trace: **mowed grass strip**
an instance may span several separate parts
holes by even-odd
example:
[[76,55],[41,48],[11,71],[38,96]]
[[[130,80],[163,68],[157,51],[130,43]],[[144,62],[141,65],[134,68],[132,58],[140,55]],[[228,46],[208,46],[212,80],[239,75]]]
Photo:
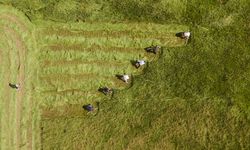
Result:
[[[11,65],[10,66],[11,63],[9,57],[11,49],[10,44],[13,44],[8,40],[7,39],[4,30],[0,30],[0,36],[2,40],[1,39],[0,45],[1,49],[3,49],[1,57],[2,57],[1,60],[1,72],[2,70],[1,77],[1,83],[3,83],[3,84],[0,88],[1,92],[0,93],[1,101],[0,105],[1,109],[0,111],[1,121],[1,126],[0,130],[1,135],[0,142],[1,147],[0,149],[5,149],[8,147],[10,147],[13,142],[14,139],[10,137],[11,132],[13,134],[14,124],[9,124],[11,120],[11,118],[15,111],[10,112],[9,106],[11,105],[10,103],[14,101],[10,101],[10,99],[13,100],[11,96],[10,90],[8,87],[8,83],[11,77],[10,76],[11,74],[9,69]],[[1,23],[0,29],[3,29],[3,27]],[[4,132],[7,131],[9,132]]]
[[[4,76],[3,85],[4,89],[1,93],[3,94],[3,98],[2,98],[4,106],[4,108],[2,112],[3,117],[1,121],[2,126],[1,130],[1,140],[4,139],[1,149],[7,149],[4,147],[11,147],[15,148],[19,146],[21,142],[26,140],[25,134],[27,130],[22,130],[21,121],[20,115],[18,118],[19,113],[22,113],[22,108],[17,108],[22,105],[22,103],[18,104],[17,96],[18,94],[15,90],[10,88],[8,84],[11,83],[17,83],[18,81],[17,76],[19,67],[18,66],[20,59],[18,48],[20,48],[22,41],[21,35],[15,30],[17,28],[13,25],[9,26],[2,20],[0,22],[0,27],[2,30],[2,42],[1,44],[4,49],[5,52],[3,56],[4,56],[4,60],[5,64],[3,64]],[[11,108],[15,109],[11,111]],[[9,131],[7,132],[2,132],[3,131]]]
[[188,26],[175,24],[169,24],[167,25],[151,23],[120,23],[100,22],[90,23],[86,22],[76,23],[66,23],[68,24],[62,23],[54,23],[56,22],[51,23],[50,21],[36,21],[37,26],[40,28],[40,32],[42,33],[46,33],[47,31],[62,30],[60,31],[69,30],[74,32],[83,31],[100,31],[121,32],[127,32],[125,31],[132,32],[139,32],[164,33],[173,33],[177,32],[186,31],[188,30]]
[[67,74],[69,75],[61,74],[62,75],[57,74],[57,75],[44,76],[40,78],[44,82],[44,86],[45,92],[48,88],[49,89],[60,91],[64,91],[68,89],[79,89],[87,91],[95,90],[94,91],[98,90],[99,87],[104,86],[112,87],[117,89],[122,88],[127,85],[122,81],[121,81],[114,76],[105,76],[93,74],[79,74],[75,75]]
[[102,46],[98,45],[84,45],[79,43],[71,44],[62,44],[59,42],[44,47],[45,51],[47,49],[53,51],[79,51],[88,52],[103,51],[111,53],[115,52],[128,53],[144,53],[143,49],[142,48],[132,47],[105,47],[105,45]]
[[137,71],[137,69],[133,68],[135,67],[131,65],[130,62],[127,62],[127,65],[119,66],[117,66],[113,64],[104,64],[106,63],[100,64],[82,64],[72,65],[60,67],[55,66],[49,67],[44,68],[41,72],[40,75],[44,75],[57,74],[67,74],[71,73],[74,74],[91,73],[98,74],[102,74],[105,76],[113,76],[117,74],[130,73],[138,72]]
[[168,39],[175,35],[175,31],[174,33],[165,32],[167,33],[156,33],[152,31],[148,31],[140,32],[131,30],[119,31],[109,31],[105,30],[87,31],[80,31],[64,29],[48,29],[43,32],[43,34],[46,36],[50,36],[54,35],[62,37],[68,37],[66,36],[75,37],[80,37],[82,36],[91,38],[100,37],[108,37],[112,38],[127,37],[134,38],[132,39],[139,38],[147,38],[164,39]]
[[68,90],[57,92],[59,91],[53,90],[52,90],[41,93],[42,98],[40,99],[42,100],[41,107],[48,108],[52,109],[57,107],[60,106],[72,104],[77,104],[92,103],[95,101],[101,101],[103,97],[103,94],[97,91],[87,91],[76,89],[68,89]]
[[96,45],[101,46],[105,45],[105,47],[132,47],[143,48],[147,47],[151,45],[159,45],[167,47],[173,47],[180,46],[184,45],[185,41],[175,36],[175,33],[170,36],[165,38],[156,38],[152,37],[146,38],[126,37],[127,36],[115,37],[110,37],[106,36],[102,37],[91,37],[83,36],[77,37],[65,36],[49,35],[40,37],[44,42],[47,46],[51,43],[60,41],[62,43],[69,43],[73,44],[80,43],[84,45]]
[[44,108],[43,109],[42,115],[41,113],[43,119],[48,119],[65,118],[70,118],[81,117],[86,116],[87,112],[86,111],[82,111],[83,109],[81,105],[62,105],[64,106],[59,106],[54,109]]
[[64,66],[80,65],[83,64],[96,65],[105,66],[105,65],[112,66],[122,67],[128,65],[130,64],[126,61],[110,61],[106,60],[108,61],[102,60],[85,60],[77,59],[75,60],[61,60],[55,61],[47,60],[43,61],[42,65],[45,69],[47,67]]
[[143,52],[124,53],[118,52],[114,50],[114,52],[108,52],[99,50],[93,51],[83,52],[85,51],[66,51],[68,50],[62,51],[51,51],[47,50],[41,52],[40,55],[41,62],[46,61],[64,61],[62,60],[68,61],[73,60],[92,61],[121,61],[128,61],[136,59],[142,59],[147,57],[145,56],[152,56],[145,53],[144,50],[140,50]]

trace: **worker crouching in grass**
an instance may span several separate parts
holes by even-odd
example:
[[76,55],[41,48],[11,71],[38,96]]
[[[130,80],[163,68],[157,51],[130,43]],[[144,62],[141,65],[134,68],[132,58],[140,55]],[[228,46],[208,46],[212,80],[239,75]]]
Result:
[[105,87],[101,87],[103,88],[99,88],[98,91],[101,92],[106,95],[109,95],[113,93],[113,89],[111,88]]
[[153,46],[147,47],[145,48],[146,52],[151,53],[157,54],[160,50],[161,48],[161,46],[155,45],[157,46]]
[[185,43],[187,44],[189,39],[190,39],[191,35],[191,32],[178,32],[180,33],[176,33],[176,36],[182,39],[185,39]]
[[9,86],[14,89],[19,90],[20,88],[20,84],[15,84],[9,83]]
[[125,82],[126,83],[128,83],[130,78],[129,75],[125,74],[123,75],[116,75],[117,78]]
[[136,60],[134,63],[134,65],[137,69],[146,64],[147,63],[143,60]]
[[95,111],[94,110],[94,106],[90,104],[86,104],[88,105],[83,105],[83,109],[84,109],[89,112]]

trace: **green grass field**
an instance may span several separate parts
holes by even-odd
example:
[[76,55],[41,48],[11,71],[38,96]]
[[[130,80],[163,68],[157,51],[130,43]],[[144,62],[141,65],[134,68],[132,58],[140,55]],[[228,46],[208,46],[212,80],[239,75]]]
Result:
[[[128,0],[124,1],[112,0],[102,0],[84,1],[76,0],[54,1],[31,0],[17,1],[4,0],[0,2],[0,77],[1,84],[0,91],[0,149],[103,149],[250,149],[250,40],[249,36],[250,30],[250,2],[246,0],[189,0],[142,0]],[[186,46],[184,40],[177,38],[175,34],[184,31],[191,31],[192,37]],[[157,55],[146,53],[144,48],[152,45],[159,45],[163,48]],[[97,91],[101,86],[108,86],[114,88],[114,94],[108,97]],[[88,113],[81,107],[89,103],[95,106],[99,103],[99,113]],[[147,66],[137,69],[131,65],[131,60],[142,59],[147,60]],[[131,75],[133,79],[127,84],[117,79],[115,75],[125,73]],[[9,83],[20,83],[21,87],[18,91],[9,87]]]

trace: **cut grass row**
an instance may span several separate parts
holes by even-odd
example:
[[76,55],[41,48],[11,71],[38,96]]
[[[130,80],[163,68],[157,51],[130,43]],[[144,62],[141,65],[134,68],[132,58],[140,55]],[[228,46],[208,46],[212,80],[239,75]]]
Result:
[[[8,83],[6,83],[10,80],[11,76],[10,70],[7,69],[6,66],[11,67],[11,62],[9,58],[10,52],[12,51],[10,46],[11,42],[7,40],[6,41],[6,36],[3,31],[1,34],[1,49],[3,49],[2,56],[2,69],[0,69],[4,72],[1,77],[2,81],[2,82],[4,86],[1,86],[1,111],[1,136],[0,140],[1,144],[1,149],[5,149],[6,147],[10,147],[14,142],[14,138],[10,138],[11,133],[11,131],[14,136],[13,129],[10,128],[14,128],[13,123],[11,125],[10,122],[15,120],[12,119],[14,119],[12,115],[15,113],[10,113],[10,105],[14,105],[10,102],[13,102],[13,97],[12,96],[8,88]],[[1,28],[2,29],[3,29],[2,25]],[[8,101],[11,99],[12,101]],[[7,131],[9,132],[4,132]]]
[[[1,124],[3,124],[3,128],[0,129],[3,131],[10,131],[3,134],[2,133],[1,138],[6,140],[4,141],[3,142],[3,149],[5,148],[4,146],[9,147],[13,147],[18,148],[21,142],[20,136],[22,136],[24,140],[25,138],[26,137],[22,134],[27,131],[23,130],[21,131],[19,126],[21,122],[20,117],[18,117],[19,111],[18,106],[19,106],[17,98],[16,98],[18,94],[8,87],[8,83],[13,81],[16,82],[17,80],[18,68],[20,61],[17,40],[19,40],[16,33],[14,34],[12,33],[16,32],[11,28],[6,26],[8,25],[1,23],[1,29],[3,29],[4,35],[3,39],[7,39],[2,44],[6,52],[4,56],[6,60],[4,61],[8,64],[4,64],[5,67],[3,69],[5,73],[5,80],[3,81],[5,88],[3,92],[4,96],[3,99],[3,103],[5,103],[5,105],[2,114],[3,112],[3,117],[1,121]],[[12,110],[11,112],[12,108],[14,108],[13,111]]]
[[41,99],[42,102],[40,106],[44,109],[50,109],[52,110],[60,106],[64,106],[68,105],[75,104],[92,103],[95,101],[101,101],[103,98],[101,93],[97,91],[84,91],[77,89],[68,89],[70,90],[60,91],[55,90],[47,91],[41,93],[42,98]]
[[149,56],[153,56],[145,54],[145,52],[143,53],[135,53],[137,52],[129,53],[129,52],[125,54],[118,51],[119,52],[109,52],[101,51],[97,50],[92,52],[76,51],[70,51],[64,50],[66,51],[59,51],[61,52],[55,51],[42,51],[39,57],[45,61],[68,61],[72,60],[87,61],[116,61],[120,62],[123,61],[125,62],[137,59],[143,59],[146,55]]
[[128,73],[126,74],[135,73],[139,70],[134,69],[136,68],[129,63],[131,62],[128,62],[128,65],[118,66],[111,65],[107,64],[101,64],[103,65],[95,64],[93,63],[92,65],[88,64],[81,64],[66,66],[60,67],[56,67],[58,66],[44,68],[41,73],[41,75],[58,74],[78,74],[87,73],[98,74],[102,76],[114,76],[117,74],[119,74]]
[[174,33],[169,32],[165,33],[157,33],[150,31],[139,32],[130,30],[118,31],[97,30],[98,31],[81,31],[73,30],[73,31],[65,29],[48,29],[42,32],[42,34],[46,36],[53,36],[53,35],[61,37],[80,37],[82,36],[91,38],[100,37],[108,37],[112,38],[127,37],[134,38],[132,39],[139,38],[148,38],[163,39],[167,40],[168,39],[172,36],[175,35],[175,31]]
[[84,74],[82,75],[71,75],[67,76],[61,75],[62,76],[57,75],[53,77],[51,76],[46,77],[42,77],[42,80],[45,82],[44,85],[46,88],[47,89],[57,89],[58,91],[62,91],[66,89],[80,89],[85,90],[87,91],[92,89],[96,90],[99,88],[97,87],[104,86],[113,87],[117,89],[121,88],[125,86],[125,84],[121,81],[112,76],[98,76],[94,74],[87,74],[89,75]]
[[92,31],[96,32],[96,31],[117,32],[125,32],[125,31],[137,33],[139,32],[142,33],[149,33],[147,32],[154,33],[174,33],[182,31],[187,31],[188,27],[184,25],[172,24],[167,24],[169,25],[164,24],[146,23],[120,23],[100,22],[90,23],[86,22],[76,23],[67,23],[69,24],[62,23],[58,23],[47,21],[35,21],[34,23],[40,28],[40,32],[49,33],[46,31],[50,31],[61,30],[59,31],[69,30],[75,32]]
[[117,38],[107,37],[91,37],[91,38],[83,36],[79,37],[70,37],[68,36],[64,37],[55,35],[49,36],[43,36],[42,39],[43,41],[44,39],[45,43],[52,43],[52,44],[59,41],[62,43],[73,44],[80,44],[80,43],[87,46],[88,45],[95,45],[109,47],[129,47],[144,48],[153,45],[159,45],[167,47],[172,47],[181,46],[184,44],[184,40],[182,40],[178,38],[173,34],[171,37],[171,38],[164,39],[150,38],[132,38],[124,36],[122,37]]

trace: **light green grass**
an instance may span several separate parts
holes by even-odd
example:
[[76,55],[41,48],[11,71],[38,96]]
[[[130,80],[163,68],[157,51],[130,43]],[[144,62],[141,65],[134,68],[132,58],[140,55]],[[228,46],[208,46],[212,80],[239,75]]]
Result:
[[[31,117],[39,111],[35,106],[38,102],[34,102],[32,107],[30,102],[35,96],[34,94],[30,94],[33,92],[31,82],[35,83],[36,76],[32,76],[34,75],[36,63],[34,61],[37,54],[36,53],[37,48],[34,45],[34,35],[29,32],[33,29],[31,24],[27,20],[21,13],[10,7],[5,7],[1,6],[0,12],[1,22],[1,32],[3,32],[2,42],[1,43],[3,62],[1,71],[6,76],[1,80],[6,79],[2,82],[1,91],[1,109],[1,128],[1,139],[0,141],[1,149],[18,149],[20,148],[25,149],[29,147],[29,137],[34,141],[31,143],[34,149],[37,146],[38,142],[34,140],[38,138],[37,134],[31,131],[36,128],[35,125],[37,123],[37,119]],[[20,41],[21,44],[25,44],[23,48],[27,50],[23,63],[25,67],[25,85],[21,85],[22,88],[25,89],[25,94],[20,105],[21,107],[20,129],[18,129],[17,124],[17,114],[19,114],[16,96],[17,96],[17,91],[8,87],[8,83],[18,83],[17,78],[19,62],[20,60],[18,56],[21,48],[16,46],[19,46],[16,41]],[[18,136],[20,137],[20,141],[18,143]],[[8,73],[9,71],[10,78],[8,78]],[[9,94],[5,93],[9,90]],[[9,28],[9,31],[4,29]],[[8,99],[8,94],[10,96]]]

